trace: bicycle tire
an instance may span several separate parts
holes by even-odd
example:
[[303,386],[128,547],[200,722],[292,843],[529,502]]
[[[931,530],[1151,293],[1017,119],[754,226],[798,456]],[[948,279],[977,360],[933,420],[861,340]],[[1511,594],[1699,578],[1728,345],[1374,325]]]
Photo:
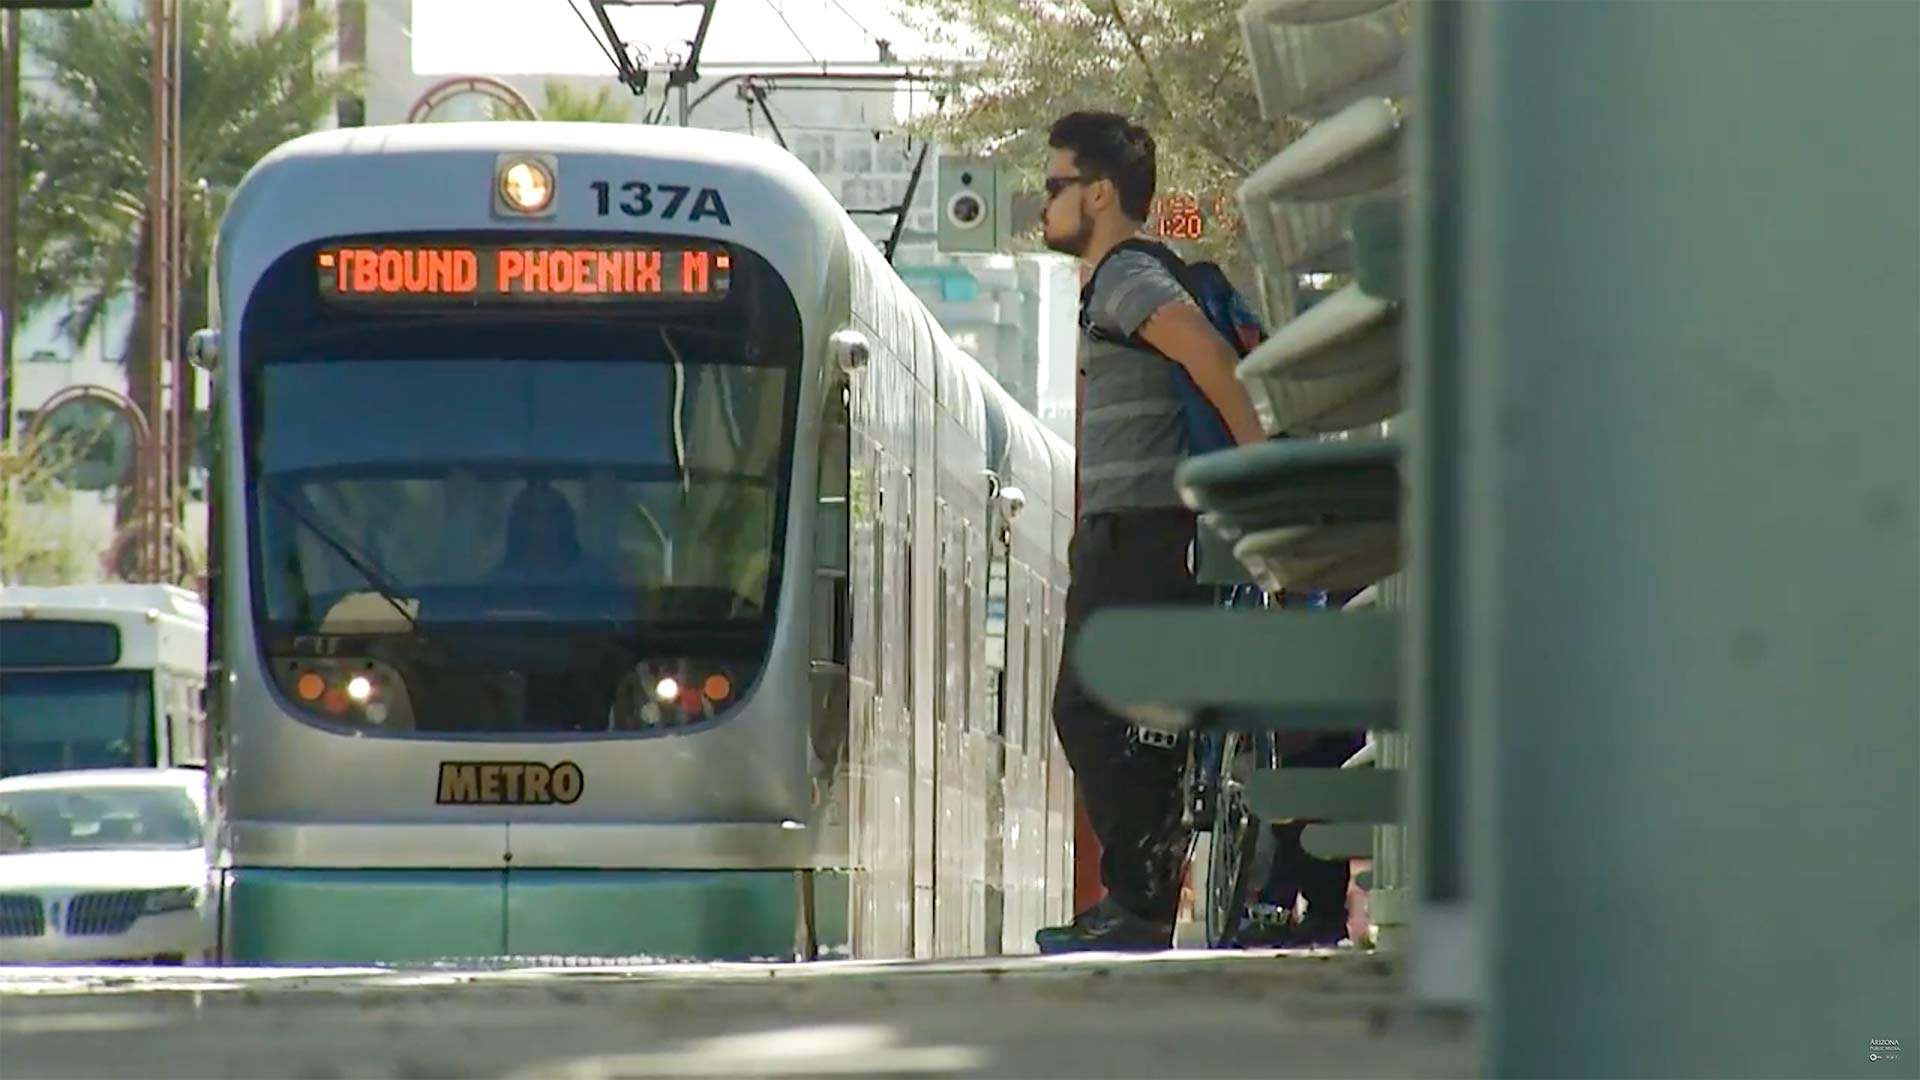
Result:
[[1270,828],[1247,807],[1244,795],[1245,780],[1257,769],[1272,766],[1273,745],[1270,735],[1236,731],[1225,733],[1215,789],[1204,918],[1208,948],[1236,948],[1255,893],[1270,874],[1277,847]]

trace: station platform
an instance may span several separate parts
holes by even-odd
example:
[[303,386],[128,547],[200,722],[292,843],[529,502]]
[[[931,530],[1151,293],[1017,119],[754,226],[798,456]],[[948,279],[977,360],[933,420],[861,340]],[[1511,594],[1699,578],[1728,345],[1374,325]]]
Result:
[[10,1075],[39,1077],[538,1078],[545,1080],[657,1076],[1172,1077],[1464,1077],[1476,1074],[1472,1022],[1464,1017],[1409,1014],[1402,1006],[1395,962],[1380,954],[1346,949],[1314,952],[1174,952],[1138,957],[1096,954],[1067,957],[789,964],[575,964],[559,958],[504,960],[499,968],[325,969],[0,968],[0,1031]]

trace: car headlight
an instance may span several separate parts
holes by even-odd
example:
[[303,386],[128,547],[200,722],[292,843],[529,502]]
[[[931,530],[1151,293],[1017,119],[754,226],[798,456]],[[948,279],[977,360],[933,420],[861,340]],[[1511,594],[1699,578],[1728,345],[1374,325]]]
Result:
[[191,887],[150,890],[146,897],[143,910],[145,914],[157,914],[192,909],[198,906],[201,890]]

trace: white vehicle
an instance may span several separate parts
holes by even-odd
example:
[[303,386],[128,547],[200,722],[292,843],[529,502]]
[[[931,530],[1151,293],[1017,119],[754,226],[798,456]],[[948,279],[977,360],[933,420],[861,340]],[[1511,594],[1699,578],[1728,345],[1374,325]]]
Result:
[[204,765],[207,755],[203,704],[208,630],[207,610],[196,593],[173,586],[152,584],[0,586],[0,777],[71,769]]
[[208,957],[216,937],[215,910],[209,899],[205,772],[192,769],[103,769],[41,774],[0,780],[0,962],[32,964],[121,961],[198,964]]

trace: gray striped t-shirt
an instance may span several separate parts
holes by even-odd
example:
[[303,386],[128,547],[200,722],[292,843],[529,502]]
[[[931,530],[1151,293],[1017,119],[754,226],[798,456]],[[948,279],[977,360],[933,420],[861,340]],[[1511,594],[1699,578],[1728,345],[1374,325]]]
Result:
[[1178,281],[1157,259],[1143,252],[1129,250],[1113,255],[1099,268],[1088,305],[1089,317],[1104,329],[1125,336],[1133,335],[1148,318],[1169,302],[1192,304],[1191,298]]
[[[1147,348],[1137,348],[1115,341],[1099,341],[1082,332],[1079,353],[1080,368],[1086,379],[1078,458],[1082,515],[1119,511],[1179,508],[1183,506],[1172,481],[1187,451],[1172,362]],[[1153,256],[1137,251],[1125,251],[1109,257],[1096,273],[1086,306],[1089,321],[1108,333],[1129,337],[1166,304],[1194,302],[1173,275]]]

